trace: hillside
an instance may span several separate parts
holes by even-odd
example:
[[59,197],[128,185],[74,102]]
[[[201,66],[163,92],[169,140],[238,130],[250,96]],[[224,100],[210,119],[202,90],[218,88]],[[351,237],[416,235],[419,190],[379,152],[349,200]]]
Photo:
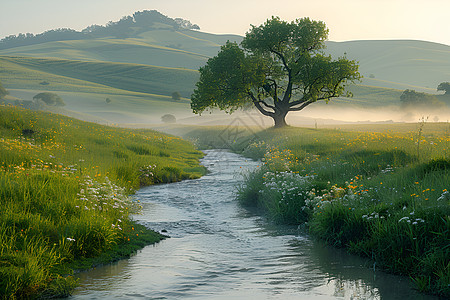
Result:
[[[174,68],[184,68],[196,70],[205,63],[208,58],[214,56],[222,45],[228,40],[239,42],[243,37],[232,35],[215,35],[192,30],[176,30],[159,29],[141,33],[135,37],[122,39],[112,38],[51,42],[0,50],[0,55],[11,56],[20,56],[89,61],[103,61],[142,64]],[[348,58],[357,60],[360,64],[360,71],[365,77],[365,84],[376,86],[401,89],[414,88],[421,90],[435,91],[438,84],[450,78],[450,46],[428,42],[407,40],[370,41],[327,42],[326,52],[337,58],[345,54]]]
[[[85,91],[84,86],[97,87],[103,86],[133,92],[170,96],[172,92],[177,91],[184,97],[189,97],[195,83],[198,79],[198,74],[195,70],[158,67],[141,64],[131,64],[95,61],[97,62],[54,59],[31,58],[23,57],[8,57],[4,56],[0,58],[2,65],[9,64],[9,68],[1,70],[8,76],[4,81],[10,88],[38,88],[41,81],[45,81],[51,85],[55,83],[63,83],[67,86],[60,86],[61,90],[70,90],[72,85],[78,85],[76,91]],[[29,75],[39,71],[39,78],[35,77],[35,81],[31,81]],[[15,72],[10,72],[13,68]],[[62,81],[63,77],[67,81]],[[78,82],[80,79],[84,83]]]
[[388,84],[378,81],[376,82],[372,81],[372,84],[383,87],[393,87],[391,83],[396,83],[399,89],[405,86],[416,86],[416,88],[428,88],[435,92],[438,83],[450,80],[450,46],[434,43],[422,41],[404,40],[393,40],[391,41],[363,41],[337,42],[327,42],[327,52],[334,57],[342,56],[345,52],[348,58],[354,59],[360,62],[360,72],[366,77],[370,79],[371,74],[374,78],[389,82]]
[[[216,35],[202,32],[188,21],[168,18],[154,11],[143,13],[145,22],[137,16],[122,19],[104,26],[93,26],[76,34],[72,31],[62,30],[23,39],[13,38],[8,43],[0,42],[0,80],[14,97],[29,100],[38,92],[47,90],[64,94],[67,114],[82,113],[84,119],[105,122],[159,122],[161,114],[174,113],[179,118],[191,117],[188,101],[198,78],[197,69],[206,63],[207,59],[215,55],[227,40],[240,42],[242,37],[235,35]],[[441,82],[450,80],[450,46],[427,42],[426,41],[369,41],[327,42],[326,52],[335,57],[344,55],[359,62],[361,74],[365,76],[360,84],[349,88],[355,96],[351,99],[335,99],[327,106],[321,104],[313,105],[318,108],[367,109],[381,107],[400,106],[399,97],[404,89],[409,89],[436,94],[436,87]],[[184,99],[180,101],[172,101],[170,95],[177,90]],[[108,106],[103,102],[112,96],[115,100]],[[315,118],[322,115],[307,114],[306,110],[300,114]],[[315,111],[312,105],[307,111]],[[61,35],[65,37],[57,40]]]

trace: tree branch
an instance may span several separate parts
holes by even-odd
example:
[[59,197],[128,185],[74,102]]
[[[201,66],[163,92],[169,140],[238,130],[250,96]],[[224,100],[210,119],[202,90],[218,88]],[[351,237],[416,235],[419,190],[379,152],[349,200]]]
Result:
[[261,102],[262,103],[268,107],[272,108],[271,107],[271,106],[264,102],[265,101],[259,100],[252,94],[254,93],[249,92],[248,93],[248,94],[252,100],[252,101],[255,106],[259,111],[261,113],[266,116],[274,117],[274,113],[266,110],[261,106]]
[[284,56],[282,53],[273,49],[270,49],[270,51],[277,55],[282,61],[284,66],[289,73],[290,75],[291,70],[288,65]]
[[[297,105],[301,103],[303,103],[302,105],[298,107],[294,107],[290,106],[289,111],[299,111],[303,109],[310,104],[314,102],[316,101],[314,101],[308,100],[310,101],[296,103],[295,105]],[[294,103],[293,101],[292,105]],[[299,101],[294,101],[297,102]]]
[[275,102],[280,101],[281,101],[278,97],[278,86],[276,80],[268,78],[267,80],[272,82],[274,87],[274,93],[275,94],[271,95]]

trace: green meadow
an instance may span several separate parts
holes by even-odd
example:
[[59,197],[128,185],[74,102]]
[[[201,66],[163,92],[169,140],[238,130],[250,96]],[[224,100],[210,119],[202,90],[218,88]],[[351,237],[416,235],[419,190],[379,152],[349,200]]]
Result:
[[0,214],[0,294],[2,299],[21,299],[31,297],[41,297],[45,298],[67,296],[77,284],[72,275],[74,270],[90,268],[97,264],[110,262],[130,255],[147,244],[159,241],[164,237],[130,220],[130,214],[139,212],[139,204],[127,197],[141,186],[200,177],[206,170],[198,164],[202,154],[189,143],[178,138],[149,130],[134,130],[104,126],[46,112],[40,112],[5,106],[0,106],[0,198],[2,210]]
[[[49,89],[54,91],[95,92],[99,93],[107,91],[122,94],[153,94],[170,96],[172,92],[177,91],[185,97],[189,97],[192,88],[198,78],[197,72],[193,70],[151,66],[147,65],[130,64],[109,62],[97,62],[53,59],[18,57],[7,57],[3,56],[0,61],[2,66],[0,71],[2,82],[10,88],[32,88]],[[47,82],[49,86],[42,86],[41,82]]]
[[[450,124],[446,123],[429,123],[425,119],[418,123],[378,125],[351,124],[303,128],[265,129],[253,127],[164,125],[161,129],[176,133],[191,141],[150,130],[118,128],[117,123],[136,127],[160,124],[162,114],[173,114],[189,123],[230,124],[228,116],[213,114],[206,119],[199,119],[191,114],[189,99],[199,78],[198,68],[215,55],[227,40],[241,42],[242,36],[218,35],[181,29],[156,22],[148,30],[133,28],[134,34],[124,38],[109,36],[88,39],[45,42],[0,50],[0,81],[11,94],[2,103],[13,104],[20,100],[31,101],[34,95],[44,91],[56,92],[65,101],[65,107],[46,107],[47,112],[27,110],[0,104],[0,294],[3,299],[67,297],[76,285],[72,272],[126,257],[145,245],[165,238],[131,221],[130,214],[139,211],[139,204],[128,197],[141,186],[197,178],[206,172],[198,163],[202,153],[195,148],[226,148],[262,162],[254,172],[244,174],[245,180],[237,189],[237,199],[245,206],[258,209],[270,222],[295,225],[332,245],[373,260],[374,267],[411,277],[418,290],[450,298],[450,185]],[[326,109],[335,118],[346,112],[379,112],[388,119],[386,112],[410,113],[401,109],[400,96],[406,88],[435,95],[437,84],[447,80],[450,67],[450,46],[418,41],[351,41],[347,42],[327,42],[326,52],[336,58],[344,55],[359,62],[364,81],[348,87],[354,96],[311,105],[303,113],[314,111],[324,118]],[[180,92],[181,100],[171,99],[174,92]],[[438,99],[449,104],[449,97],[438,95]],[[245,113],[239,116],[246,122]]]
[[[39,43],[32,45],[0,49],[0,80],[13,97],[24,100],[31,100],[32,96],[43,91],[51,91],[62,95],[67,107],[57,112],[87,120],[108,123],[133,124],[137,123],[158,124],[162,115],[172,113],[178,118],[191,117],[188,101],[198,79],[198,68],[204,65],[209,57],[213,57],[227,40],[240,42],[242,37],[234,35],[215,35],[194,30],[176,29],[155,23],[156,27],[136,33],[127,38],[105,37]],[[373,111],[383,107],[388,111],[400,109],[400,95],[406,89],[436,94],[436,86],[448,78],[450,50],[448,46],[423,41],[367,41],[333,42],[326,42],[325,52],[336,58],[344,55],[359,62],[360,71],[365,76],[362,82],[349,88],[353,93],[353,98],[341,98],[333,100],[327,105],[319,102],[312,111],[315,119],[320,118],[320,109],[333,110],[337,108],[344,110],[356,109],[359,113],[369,111],[373,118]],[[403,118],[401,113],[387,119],[414,121],[415,117]],[[172,92],[180,92],[182,101],[171,101]],[[112,99],[111,106],[103,105],[106,98]],[[329,113],[325,118],[332,118]]]
[[414,124],[404,124],[344,126],[340,129],[287,128],[283,129],[270,129],[218,127],[198,128],[185,133],[185,138],[190,139],[202,148],[229,148],[248,157],[261,160],[261,165],[255,171],[244,174],[245,180],[238,188],[237,198],[245,206],[258,209],[271,222],[296,225],[308,231],[312,236],[324,240],[332,246],[346,248],[349,252],[367,257],[373,261],[374,267],[410,277],[420,291],[440,295],[446,297],[450,296],[450,185],[450,125],[446,123],[428,123],[424,120]]

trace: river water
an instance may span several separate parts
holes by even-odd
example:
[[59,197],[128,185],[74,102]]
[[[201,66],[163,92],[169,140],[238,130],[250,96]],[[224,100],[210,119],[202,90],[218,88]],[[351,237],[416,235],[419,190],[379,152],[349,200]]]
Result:
[[263,218],[244,209],[234,199],[235,186],[241,179],[239,175],[242,170],[256,168],[257,163],[230,152],[218,150],[208,150],[202,162],[210,170],[209,174],[199,179],[143,188],[136,193],[135,197],[140,200],[143,207],[142,213],[134,218],[156,231],[166,230],[171,237],[153,246],[148,246],[129,259],[78,274],[81,285],[75,292],[71,299],[308,299],[437,299],[422,295],[413,290],[407,278],[387,274],[374,269],[368,261],[345,253],[313,240],[297,228],[271,225]]

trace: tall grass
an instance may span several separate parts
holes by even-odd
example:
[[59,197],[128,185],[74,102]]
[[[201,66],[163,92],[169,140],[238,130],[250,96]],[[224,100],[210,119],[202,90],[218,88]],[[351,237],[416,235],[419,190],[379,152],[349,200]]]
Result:
[[165,135],[149,130],[131,130],[102,126],[48,113],[24,110],[16,107],[0,107],[0,299],[13,299],[40,297],[67,296],[77,283],[70,275],[77,268],[90,267],[97,261],[107,262],[130,254],[143,244],[155,242],[161,239],[160,235],[146,229],[130,220],[129,215],[139,209],[139,205],[128,198],[129,193],[144,185],[199,177],[204,171],[197,163],[202,154],[180,138]]
[[238,188],[238,199],[245,205],[258,207],[276,223],[307,224],[312,235],[325,240],[331,245],[346,248],[351,252],[373,259],[378,267],[399,274],[410,276],[420,291],[450,297],[450,162],[449,150],[450,144],[449,125],[445,123],[432,124],[421,121],[419,124],[403,124],[379,127],[374,125],[350,131],[300,128],[271,129],[255,134],[240,134],[246,138],[247,145],[242,153],[249,157],[262,159],[262,166],[253,172],[245,175],[245,180]]

